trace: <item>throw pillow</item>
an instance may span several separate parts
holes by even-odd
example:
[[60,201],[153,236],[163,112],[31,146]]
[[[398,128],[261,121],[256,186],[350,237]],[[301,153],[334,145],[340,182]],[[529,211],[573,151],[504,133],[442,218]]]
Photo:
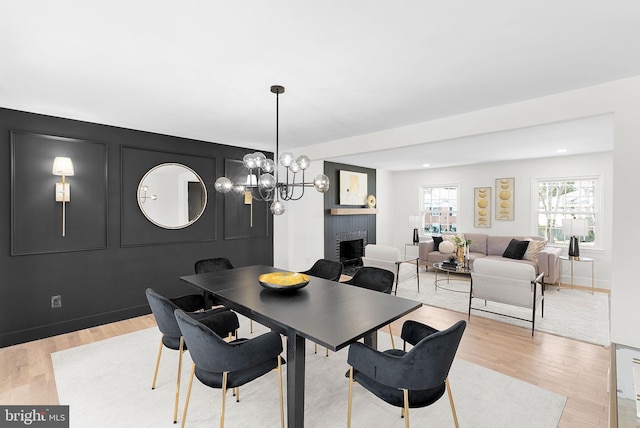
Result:
[[455,237],[457,236],[462,240],[463,240],[464,242],[465,238],[464,234],[461,233],[457,234],[449,234],[442,235],[444,241],[448,241],[453,243],[455,246]]
[[443,242],[443,238],[439,236],[435,236],[433,237],[434,247],[434,251],[439,251],[439,245]]
[[530,238],[525,239],[528,243],[527,249],[522,259],[537,262],[539,253],[546,245],[546,240],[534,240]]
[[445,254],[451,254],[455,252],[456,247],[452,242],[448,241],[442,241],[444,242],[440,243],[439,248],[440,253]]
[[506,258],[521,260],[526,252],[529,242],[530,241],[523,241],[512,239],[508,245],[502,256]]

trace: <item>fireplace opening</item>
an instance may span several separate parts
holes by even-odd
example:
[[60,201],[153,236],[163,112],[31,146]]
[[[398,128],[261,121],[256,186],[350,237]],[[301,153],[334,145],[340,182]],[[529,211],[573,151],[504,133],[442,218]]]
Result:
[[364,255],[364,239],[356,239],[354,240],[347,240],[339,242],[339,258],[343,265],[346,272],[356,267],[359,267],[361,262],[360,258]]

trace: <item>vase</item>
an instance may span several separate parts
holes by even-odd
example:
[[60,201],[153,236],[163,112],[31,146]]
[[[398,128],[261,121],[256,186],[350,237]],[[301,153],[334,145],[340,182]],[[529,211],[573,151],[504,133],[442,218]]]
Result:
[[462,247],[457,247],[457,251],[456,256],[459,263],[464,263],[464,248]]

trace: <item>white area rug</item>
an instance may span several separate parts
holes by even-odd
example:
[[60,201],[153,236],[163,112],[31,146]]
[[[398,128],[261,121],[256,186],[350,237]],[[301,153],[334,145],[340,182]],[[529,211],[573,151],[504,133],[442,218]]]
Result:
[[[609,295],[604,293],[591,294],[582,290],[562,288],[558,291],[556,286],[547,286],[545,292],[544,318],[540,317],[541,311],[537,310],[535,325],[536,330],[590,343],[606,346],[610,345],[609,326]],[[422,302],[427,305],[448,309],[467,314],[469,299],[469,276],[452,275],[450,284],[439,280],[439,286],[467,292],[456,292],[434,287],[435,274],[431,271],[427,272],[420,271],[420,292],[418,293],[415,279],[407,280],[399,284],[397,295]],[[487,309],[495,312],[504,313],[522,318],[531,319],[531,311],[523,308],[491,302],[487,302]],[[531,329],[531,323],[493,314],[471,310],[471,323],[475,315]],[[473,307],[483,307],[484,302],[474,299]],[[446,278],[446,274],[438,273],[438,280]]]
[[[156,327],[51,354],[60,403],[70,406],[70,425],[75,428],[94,427],[174,427],[172,419],[178,352],[164,349],[156,390],[150,389],[160,335]],[[557,426],[566,401],[566,397],[456,358],[449,375],[460,425],[464,427],[498,427],[541,428]],[[305,427],[346,427],[348,386],[346,357],[347,349],[325,356],[323,347],[313,355],[313,343],[307,343]],[[237,404],[229,392],[227,400],[225,427],[280,427],[277,374],[273,372],[241,388],[241,401]],[[399,409],[388,405],[356,385],[354,389],[352,427],[405,427]],[[221,398],[220,391],[205,387],[194,378],[186,426],[191,428],[218,426]],[[446,393],[436,404],[423,409],[412,409],[410,413],[412,426],[448,427],[454,425]],[[180,424],[191,361],[187,351],[183,363],[179,416]],[[388,335],[379,334],[379,346],[385,349],[390,347]],[[243,318],[241,322],[241,335],[248,338],[248,322]],[[265,327],[254,324],[254,336],[266,331]],[[285,413],[286,409],[286,368],[283,377],[285,384]]]

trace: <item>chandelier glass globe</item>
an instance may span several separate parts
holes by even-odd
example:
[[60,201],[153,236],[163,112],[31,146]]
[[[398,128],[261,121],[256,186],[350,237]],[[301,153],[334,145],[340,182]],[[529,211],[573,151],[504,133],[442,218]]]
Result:
[[275,179],[272,174],[266,173],[259,176],[258,183],[259,188],[265,190],[269,191],[274,189],[276,185],[276,183]]
[[305,155],[300,155],[296,160],[296,162],[301,170],[306,170],[310,165],[310,161],[309,157]]
[[279,201],[274,201],[271,205],[270,209],[273,215],[282,215],[285,211],[285,205],[283,202]]
[[313,183],[315,189],[319,192],[324,193],[328,191],[329,187],[330,184],[329,179],[326,175],[322,174],[319,174],[314,178]]
[[275,163],[272,159],[268,158],[265,161],[264,165],[262,168],[264,172],[269,173],[273,172],[275,168]]
[[292,153],[287,152],[280,154],[279,160],[281,165],[285,167],[289,167],[294,161],[295,159]]
[[299,165],[296,161],[295,161],[288,167],[291,172],[295,174],[296,173],[302,170]]
[[223,193],[227,193],[232,190],[233,185],[232,183],[228,178],[224,177],[220,177],[215,181],[214,185],[214,189],[219,192]]
[[244,167],[248,169],[252,169],[256,167],[256,155],[257,154],[254,153],[250,154],[246,154],[243,158],[243,163]]
[[266,161],[266,157],[263,153],[259,152],[255,152],[257,153],[254,153],[254,157],[255,167],[258,168],[264,168],[265,163]]

